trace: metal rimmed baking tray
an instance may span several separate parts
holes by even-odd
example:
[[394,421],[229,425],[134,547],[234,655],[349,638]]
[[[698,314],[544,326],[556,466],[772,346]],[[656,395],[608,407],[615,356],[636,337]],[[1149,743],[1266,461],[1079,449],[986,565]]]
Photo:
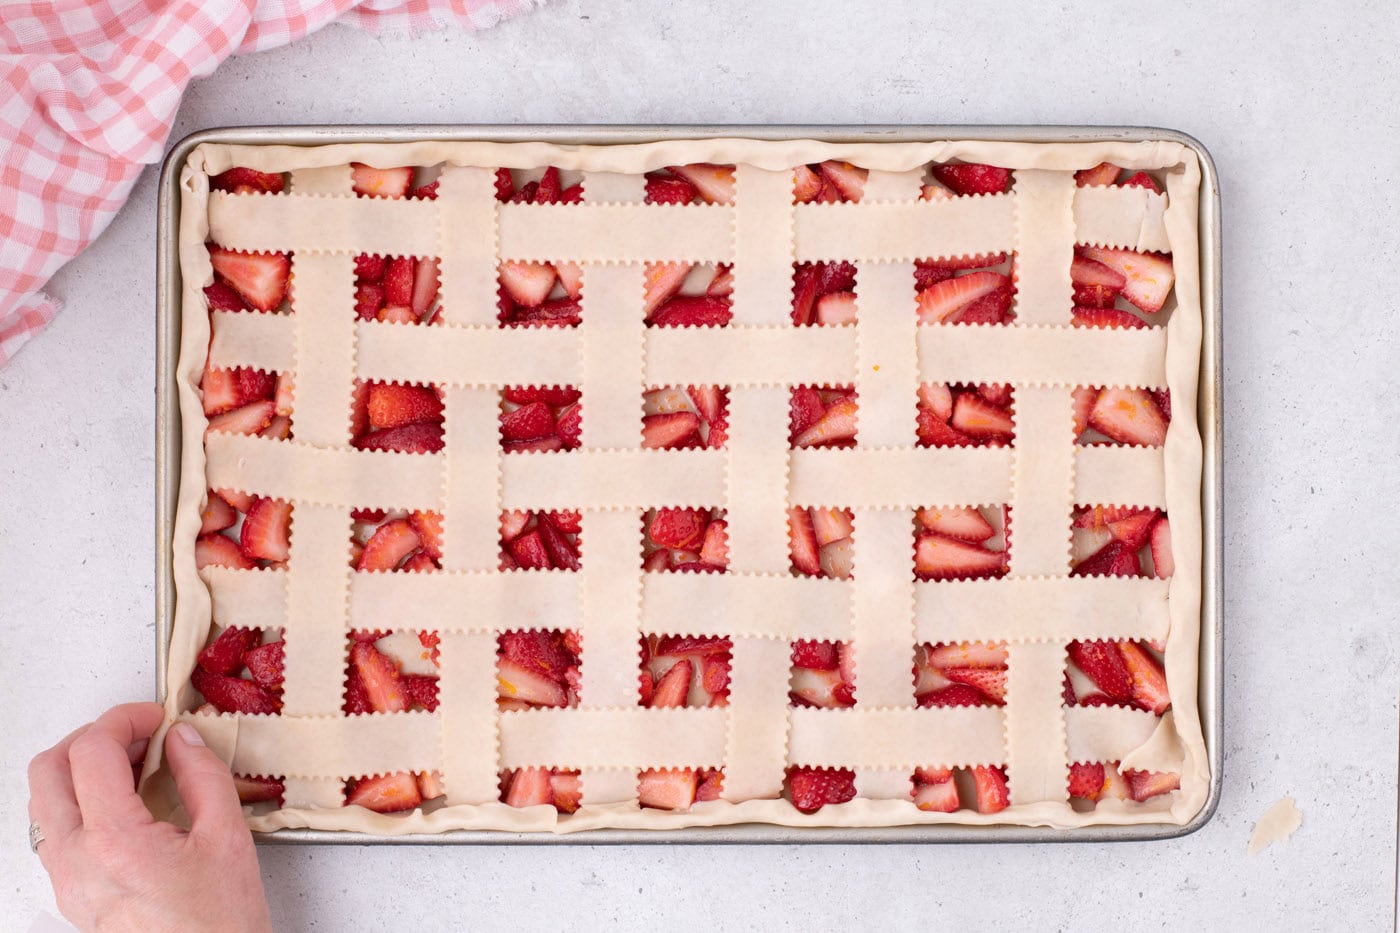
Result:
[[1223,418],[1221,373],[1221,229],[1219,179],[1210,153],[1195,139],[1178,131],[1141,127],[1045,126],[841,126],[651,125],[647,126],[411,125],[377,126],[234,127],[200,131],[172,147],[163,164],[158,197],[156,432],[156,669],[158,698],[164,698],[175,598],[172,570],[172,534],[179,480],[181,425],[175,381],[180,334],[181,281],[178,257],[181,170],[193,149],[204,143],[309,146],[343,143],[391,143],[435,140],[513,142],[543,141],[568,145],[636,144],[667,139],[734,137],[773,140],[801,138],[830,142],[902,142],[955,139],[1040,143],[1164,140],[1181,144],[1194,151],[1202,168],[1199,227],[1203,335],[1197,415],[1203,442],[1202,509],[1202,594],[1198,701],[1210,771],[1209,794],[1200,812],[1186,825],[1150,824],[1062,829],[1015,826],[940,825],[842,829],[746,825],[667,830],[596,830],[565,834],[465,830],[391,837],[295,828],[258,836],[261,843],[524,844],[763,843],[1096,842],[1165,839],[1190,834],[1208,822],[1218,805],[1222,786],[1223,661]]

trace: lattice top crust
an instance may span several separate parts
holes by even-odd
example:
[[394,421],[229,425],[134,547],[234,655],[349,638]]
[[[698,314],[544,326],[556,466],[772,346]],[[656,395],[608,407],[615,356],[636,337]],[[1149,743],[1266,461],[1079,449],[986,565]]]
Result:
[[[178,602],[170,656],[168,718],[190,720],[236,772],[278,789],[247,812],[254,829],[302,826],[392,834],[478,828],[543,831],[761,823],[859,827],[945,822],[1058,826],[1190,821],[1206,800],[1209,774],[1196,702],[1200,599],[1200,435],[1194,418],[1201,339],[1197,160],[1178,143],[1014,144],[970,141],[864,144],[729,139],[612,146],[448,142],[308,147],[203,145],[181,176],[183,472],[173,541]],[[271,713],[218,712],[206,646],[231,626],[278,658]],[[226,279],[210,250],[287,255],[291,294],[273,311],[222,308],[204,289]],[[383,423],[351,423],[372,386],[418,386],[436,426],[416,453],[365,439]],[[512,700],[507,641],[520,631],[547,631],[573,663],[556,699]],[[275,505],[291,535],[281,560],[209,559],[207,544],[216,497],[243,526]],[[356,313],[366,263],[381,256],[435,276],[427,314]],[[265,374],[267,419],[249,427],[209,413],[212,371]],[[416,685],[432,680],[431,701],[355,700],[358,661],[376,652]],[[516,327],[542,304],[513,306],[522,275],[547,263],[570,317]],[[393,814],[346,804],[378,777],[400,775],[429,800]],[[357,166],[418,166],[422,196],[365,196]],[[501,167],[514,189],[552,165],[573,189],[551,204],[498,199]],[[668,295],[702,290],[687,310],[724,308],[717,326],[668,326],[657,283],[678,268]],[[385,528],[411,536],[412,563],[371,571],[365,555]],[[236,167],[283,176],[276,193],[211,189],[211,180]],[[965,195],[946,166],[1009,168],[1004,189]],[[533,404],[556,424],[548,439],[514,441],[502,422]],[[1137,296],[1138,262],[1166,264],[1170,294],[1154,302]],[[178,812],[155,755],[143,786],[156,811]],[[694,686],[663,703],[670,658],[694,664]],[[958,293],[978,287],[1007,303],[987,324]],[[848,791],[807,814],[813,770]],[[571,802],[557,809],[521,789],[535,772]],[[1094,314],[1086,274],[1124,276]],[[697,523],[695,543],[666,541],[657,518]],[[803,284],[848,268],[854,277],[804,300]],[[220,674],[257,684],[263,670],[250,659]],[[655,203],[664,188],[689,203]]]

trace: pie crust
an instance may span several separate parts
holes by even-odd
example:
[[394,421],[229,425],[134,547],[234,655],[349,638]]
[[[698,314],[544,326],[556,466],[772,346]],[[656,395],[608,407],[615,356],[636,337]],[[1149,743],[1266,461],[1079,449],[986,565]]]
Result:
[[[392,835],[460,829],[567,832],[607,827],[657,829],[742,823],[850,827],[951,823],[1062,826],[1188,822],[1205,804],[1210,776],[1196,701],[1201,582],[1201,440],[1194,417],[1202,333],[1197,217],[1200,170],[1193,151],[1174,142],[1012,143],[975,141],[869,144],[717,139],[606,146],[471,142],[289,146],[200,145],[181,174],[182,340],[177,382],[183,420],[180,493],[173,535],[177,603],[169,655],[167,721],[189,720],[237,773],[285,776],[286,807],[248,816],[254,830],[307,827]],[[341,711],[347,632],[388,618],[441,633],[438,711],[346,716]],[[1172,253],[1176,303],[1165,326],[1138,330],[1071,328],[1069,267],[1074,243]],[[189,675],[212,621],[286,630],[285,696],[281,715],[198,714]],[[1011,504],[1016,523],[1009,575],[997,580],[917,582],[909,571],[909,513],[918,506]],[[1147,505],[1170,513],[1176,571],[1170,580],[1068,576],[1069,516],[1074,503]],[[1163,639],[1173,710],[1160,717],[1128,707],[1064,707],[1060,691],[1070,639]],[[193,548],[205,489],[226,487],[293,501],[292,555],[284,570],[196,569]],[[913,309],[912,260],[1015,250],[1017,319],[1009,325],[919,325]],[[500,713],[495,704],[496,635],[527,620],[583,633],[581,706]],[[642,709],[636,704],[637,637],[644,632],[733,636],[732,692],[727,708]],[[444,388],[446,444],[440,455],[354,451],[344,433],[354,378],[434,383]],[[1014,385],[1016,443],[1000,448],[915,447],[915,385],[926,380]],[[914,643],[966,640],[1009,642],[1008,691],[1004,707],[916,708],[907,672]],[[208,352],[213,364],[296,373],[294,439],[206,433],[198,388]],[[352,257],[360,252],[441,257],[442,325],[425,328],[354,319]],[[432,509],[446,516],[442,572],[353,573],[346,554],[351,507]],[[1163,448],[1072,446],[1070,390],[1077,385],[1168,387],[1175,412]],[[585,265],[584,323],[575,328],[500,329],[495,318],[498,260],[574,260]],[[726,506],[731,559],[727,574],[641,573],[637,526],[647,507]],[[643,328],[641,262],[732,263],[734,324],[723,328]],[[725,450],[640,451],[637,430],[643,386],[715,383],[730,387],[730,442]],[[579,385],[585,401],[582,450],[503,457],[495,441],[500,385]],[[214,313],[200,290],[212,280],[206,240],[236,249],[293,252],[294,315]],[[508,508],[583,510],[584,561],[580,573],[497,571],[496,515]],[[851,581],[789,576],[785,514],[790,503],[853,508],[859,569]],[[858,660],[856,707],[842,710],[788,708],[788,642],[800,638],[852,641]],[[845,450],[787,450],[787,386],[854,383],[859,393],[859,445]],[[996,814],[922,812],[910,800],[908,778],[914,767],[1005,764],[1012,806]],[[793,262],[842,259],[858,264],[856,326],[794,328],[788,320]],[[1107,800],[1082,813],[1067,804],[1067,763],[1106,760],[1180,775],[1181,789],[1140,803]],[[340,805],[346,778],[403,770],[443,772],[446,805],[388,815]],[[737,165],[734,206],[641,204],[641,172],[697,161]],[[574,815],[498,803],[498,769],[525,766],[580,768],[584,803]],[[675,813],[636,806],[638,768],[724,767],[724,798]],[[582,172],[584,204],[497,204],[491,179],[500,165]],[[443,166],[437,200],[362,199],[351,194],[350,164]],[[779,797],[786,764],[854,768],[858,798],[805,815]],[[949,159],[1014,168],[1008,194],[919,200],[923,168]],[[831,158],[871,170],[860,203],[792,204],[792,167]],[[1072,172],[1105,162],[1164,173],[1166,195],[1131,187],[1076,187]],[[234,166],[291,174],[289,194],[211,193],[208,177]],[[157,752],[143,777],[147,800],[158,815],[181,816]]]

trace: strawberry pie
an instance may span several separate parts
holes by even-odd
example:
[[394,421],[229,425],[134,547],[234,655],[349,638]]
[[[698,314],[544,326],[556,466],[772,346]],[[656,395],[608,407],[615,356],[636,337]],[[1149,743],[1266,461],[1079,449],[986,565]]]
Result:
[[[838,143],[718,140],[606,146],[453,142],[307,147],[200,145],[184,167],[180,243],[183,343],[178,372],[184,444],[173,548],[178,599],[168,662],[168,718],[191,722],[233,771],[250,826],[263,832],[301,826],[387,836],[469,829],[559,833],[605,828],[660,831],[741,823],[858,828],[967,823],[1054,827],[1190,822],[1205,804],[1210,778],[1196,697],[1201,581],[1200,436],[1194,413],[1202,330],[1197,220],[1200,165],[1178,143]],[[143,785],[152,807],[172,812],[169,776],[153,759]]]

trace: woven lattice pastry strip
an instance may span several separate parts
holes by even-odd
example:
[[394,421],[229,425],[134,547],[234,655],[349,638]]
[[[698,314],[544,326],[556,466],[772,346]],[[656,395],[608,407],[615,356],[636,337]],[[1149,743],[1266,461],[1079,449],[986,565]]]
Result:
[[[594,147],[456,142],[309,147],[202,145],[181,179],[183,472],[174,540],[178,601],[169,665],[169,717],[191,721],[235,771],[254,828],[315,827],[387,834],[467,828],[552,831],[730,824],[869,826],[947,822],[1047,825],[1188,822],[1207,798],[1208,772],[1196,701],[1200,592],[1200,439],[1195,418],[1201,323],[1197,229],[1199,169],[1192,151],[1172,143],[1019,144],[982,142],[859,144],[709,140]],[[168,782],[152,767],[147,799],[169,807]]]

